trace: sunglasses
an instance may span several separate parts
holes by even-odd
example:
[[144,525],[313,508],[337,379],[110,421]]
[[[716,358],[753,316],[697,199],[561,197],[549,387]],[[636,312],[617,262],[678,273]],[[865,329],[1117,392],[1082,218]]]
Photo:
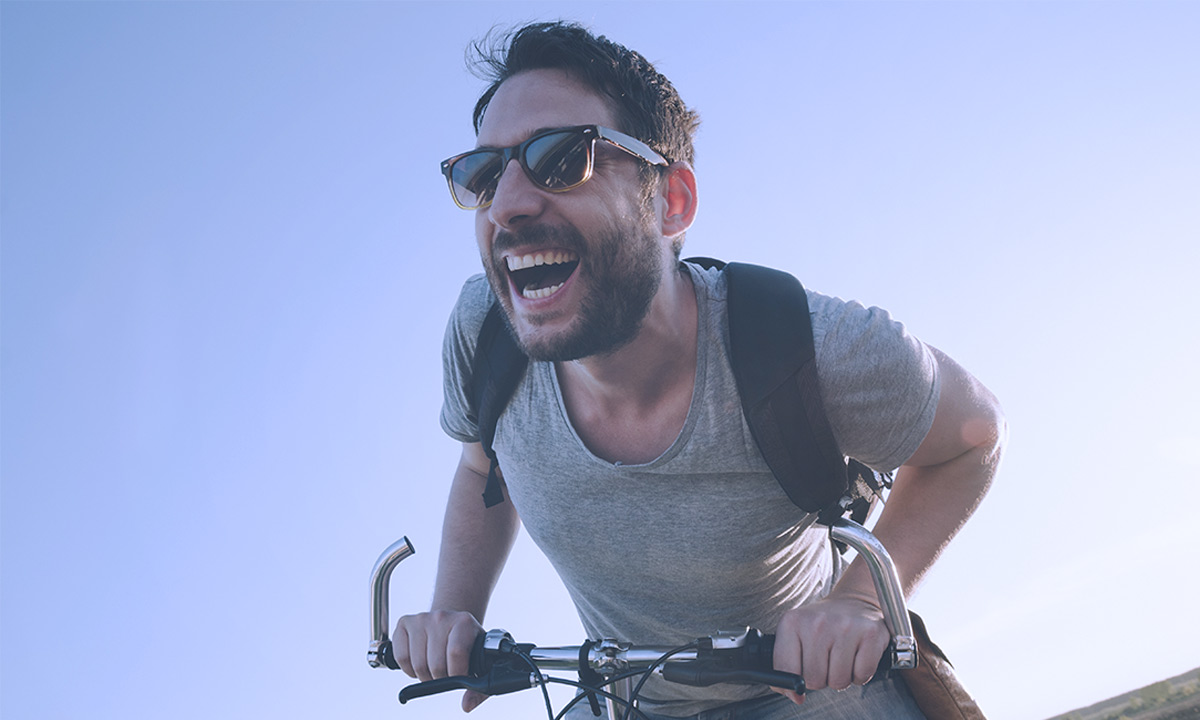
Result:
[[502,174],[512,159],[517,159],[525,174],[535,186],[551,192],[564,192],[578,187],[591,178],[593,172],[596,141],[602,140],[652,165],[669,165],[666,159],[643,142],[615,130],[595,125],[585,125],[544,131],[536,134],[517,145],[505,148],[480,148],[449,158],[441,163],[441,170],[447,180],[454,201],[461,209],[472,210],[490,206]]

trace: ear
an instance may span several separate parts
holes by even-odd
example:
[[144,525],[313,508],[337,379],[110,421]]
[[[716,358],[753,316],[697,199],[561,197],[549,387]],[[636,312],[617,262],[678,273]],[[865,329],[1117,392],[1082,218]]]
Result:
[[670,165],[663,183],[665,190],[665,208],[662,221],[662,232],[665,237],[676,237],[686,232],[693,222],[698,206],[697,186],[695,175],[689,163],[675,162]]

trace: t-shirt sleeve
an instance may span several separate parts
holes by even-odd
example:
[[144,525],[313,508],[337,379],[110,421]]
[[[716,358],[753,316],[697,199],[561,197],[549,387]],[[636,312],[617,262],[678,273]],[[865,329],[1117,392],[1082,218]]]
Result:
[[936,360],[926,345],[908,333],[902,324],[892,319],[888,311],[809,292],[809,300],[817,351],[818,378],[827,415],[842,452],[880,471],[891,471],[903,464],[917,449],[932,425],[940,390]]
[[446,328],[443,343],[443,386],[444,396],[440,419],[443,430],[451,437],[461,442],[479,442],[478,418],[470,400],[468,391],[474,354],[479,333],[493,297],[485,277],[481,274],[468,279],[464,285]]

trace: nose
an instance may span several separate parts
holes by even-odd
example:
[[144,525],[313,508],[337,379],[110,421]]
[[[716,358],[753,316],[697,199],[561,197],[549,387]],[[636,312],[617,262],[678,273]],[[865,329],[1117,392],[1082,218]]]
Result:
[[538,216],[544,208],[545,192],[536,187],[528,178],[516,158],[510,160],[499,180],[492,202],[488,209],[489,220],[498,227],[509,230],[525,221]]

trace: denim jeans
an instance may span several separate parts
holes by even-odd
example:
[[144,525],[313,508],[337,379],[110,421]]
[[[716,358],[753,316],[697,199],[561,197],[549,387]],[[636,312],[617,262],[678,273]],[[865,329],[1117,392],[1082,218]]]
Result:
[[[897,676],[891,678],[876,678],[864,686],[855,686],[840,692],[830,689],[807,692],[803,705],[796,705],[783,696],[773,693],[767,696],[720,707],[684,718],[656,714],[643,708],[643,713],[653,720],[925,720],[903,680]],[[596,720],[585,701],[571,710],[569,720]]]

